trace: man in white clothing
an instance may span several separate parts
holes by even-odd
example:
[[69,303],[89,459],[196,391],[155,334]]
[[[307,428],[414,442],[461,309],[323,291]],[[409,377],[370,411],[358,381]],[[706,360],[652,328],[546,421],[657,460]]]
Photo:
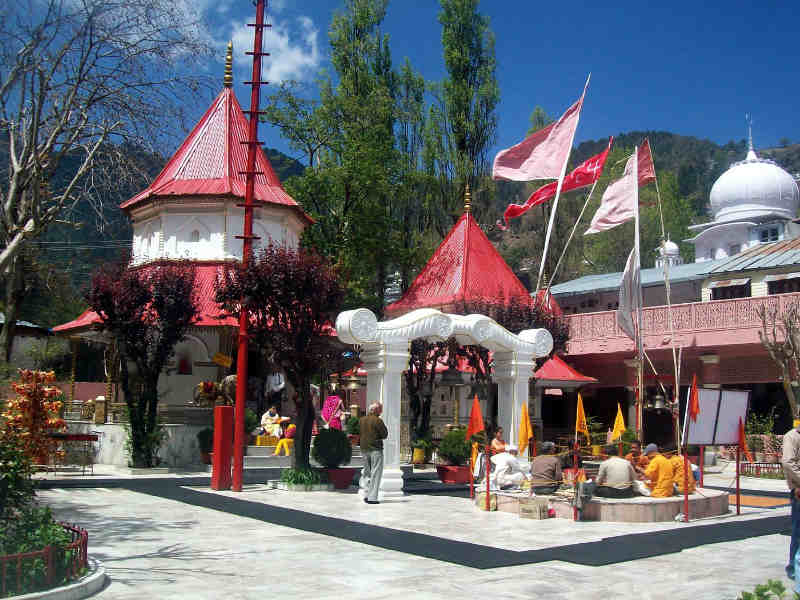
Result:
[[508,444],[506,447],[506,451],[492,456],[491,460],[495,467],[492,477],[497,488],[502,489],[519,488],[524,479],[528,479],[528,475],[524,473],[517,457],[518,451],[516,446]]

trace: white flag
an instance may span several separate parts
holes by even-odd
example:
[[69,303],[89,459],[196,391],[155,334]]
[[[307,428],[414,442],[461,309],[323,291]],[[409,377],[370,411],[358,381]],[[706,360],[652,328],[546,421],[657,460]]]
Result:
[[640,265],[636,247],[630,252],[623,274],[619,290],[619,307],[616,312],[616,318],[618,326],[636,343],[636,330],[634,324],[635,315],[637,315],[639,310]]
[[635,214],[636,180],[633,173],[635,166],[635,155],[632,155],[628,160],[622,177],[608,185],[602,197],[600,205],[592,220],[591,224],[584,235],[605,231],[634,218]]

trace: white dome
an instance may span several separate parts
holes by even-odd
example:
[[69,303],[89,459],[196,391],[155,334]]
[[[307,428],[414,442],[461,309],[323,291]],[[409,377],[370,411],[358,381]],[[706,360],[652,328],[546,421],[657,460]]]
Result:
[[764,216],[774,216],[792,219],[796,217],[800,200],[800,193],[793,177],[772,161],[758,158],[751,147],[745,160],[735,163],[717,179],[711,190],[710,196],[711,208],[715,221],[722,222],[741,220]]
[[659,248],[659,255],[674,256],[681,254],[679,248],[677,244],[669,240],[666,240],[663,246]]

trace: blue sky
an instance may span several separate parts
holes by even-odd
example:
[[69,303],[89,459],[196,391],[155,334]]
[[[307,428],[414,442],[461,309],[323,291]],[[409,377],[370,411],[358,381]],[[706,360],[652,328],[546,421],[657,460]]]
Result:
[[[529,115],[537,104],[556,117],[577,98],[589,71],[593,75],[575,143],[633,130],[665,130],[723,143],[746,137],[745,113],[752,113],[755,147],[775,146],[783,136],[800,143],[800,122],[797,118],[800,90],[798,67],[800,63],[800,8],[796,1],[729,2],[610,2],[536,3],[516,0],[482,1],[479,10],[489,18],[495,36],[501,101],[498,108],[499,128],[493,152],[518,142],[527,128]],[[297,1],[284,0],[269,2],[271,29],[264,40],[274,54],[267,59],[265,78],[273,82],[295,78],[312,84],[320,70],[329,68],[328,29],[333,12],[342,8],[341,2],[324,0]],[[415,68],[429,80],[440,80],[445,75],[437,16],[439,4],[436,0],[392,0],[383,27],[389,35],[396,67],[408,56]],[[244,25],[255,13],[250,0],[204,0],[200,3],[210,34],[220,49],[219,63],[207,67],[221,73],[225,42],[232,37],[237,55],[236,81],[249,79],[249,65],[243,51],[251,48],[252,30]],[[267,145],[289,151],[276,132],[268,129],[260,135]],[[249,90],[238,83],[235,90],[243,106],[249,105]],[[207,106],[197,107],[198,117]]]

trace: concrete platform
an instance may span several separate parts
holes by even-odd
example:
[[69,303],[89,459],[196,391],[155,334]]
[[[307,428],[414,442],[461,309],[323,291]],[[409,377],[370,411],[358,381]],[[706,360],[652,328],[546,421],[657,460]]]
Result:
[[[668,498],[655,498],[638,496],[633,498],[621,499],[614,499],[594,497],[583,509],[581,519],[585,521],[605,521],[641,523],[673,521],[684,509],[684,496],[675,496]],[[726,515],[729,511],[729,496],[727,492],[702,488],[698,488],[694,494],[689,495],[689,519],[698,519]]]

